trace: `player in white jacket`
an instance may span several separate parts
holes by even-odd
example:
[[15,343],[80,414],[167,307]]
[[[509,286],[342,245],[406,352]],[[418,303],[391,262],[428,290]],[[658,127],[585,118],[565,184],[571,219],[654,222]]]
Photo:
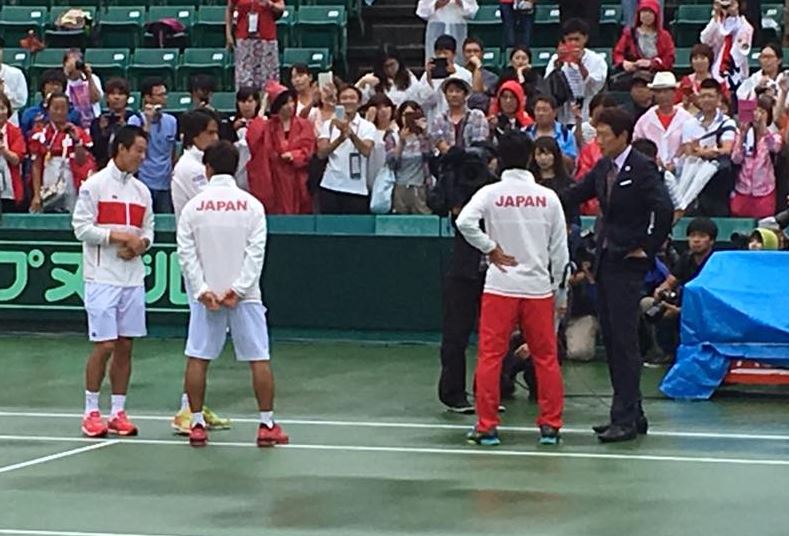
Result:
[[[564,211],[557,195],[551,190],[537,184],[528,169],[534,146],[526,133],[511,132],[502,137],[499,144],[499,161],[504,170],[501,181],[481,188],[463,209],[457,220],[457,227],[469,243],[488,256],[491,266],[487,272],[481,307],[478,363],[475,377],[477,425],[468,435],[469,442],[486,446],[499,445],[498,435],[501,367],[514,329],[519,325],[531,352],[538,383],[539,424],[542,444],[558,444],[562,418],[564,392],[557,352],[557,344],[554,320],[556,307],[566,307],[564,303],[556,303],[554,298],[561,287],[569,259]],[[479,224],[484,220],[486,232]]]
[[187,363],[185,383],[192,414],[190,436],[190,444],[197,447],[207,445],[206,424],[203,413],[207,371],[210,361],[219,357],[225,344],[228,328],[231,333],[237,361],[249,362],[260,413],[260,423],[257,440],[258,446],[265,447],[288,443],[288,437],[273,420],[273,402],[274,382],[271,370],[267,326],[260,288],[260,279],[264,262],[267,229],[264,206],[251,195],[238,187],[233,176],[238,166],[239,153],[230,142],[220,141],[205,150],[204,161],[208,185],[185,205],[178,224],[177,239],[180,264],[191,292],[189,332],[186,348]]
[[[83,243],[83,274],[85,282],[84,302],[88,318],[89,339],[95,344],[86,364],[85,414],[82,423],[82,432],[89,437],[104,437],[108,432],[123,436],[137,435],[137,427],[127,418],[125,404],[131,372],[132,339],[146,335],[144,265],[141,257],[153,242],[154,220],[151,195],[146,185],[134,177],[145,157],[147,146],[147,135],[140,127],[125,126],[116,133],[112,146],[112,159],[106,167],[92,176],[81,186],[72,221],[76,238]],[[111,418],[108,424],[99,411],[99,393],[110,356],[111,408]]]

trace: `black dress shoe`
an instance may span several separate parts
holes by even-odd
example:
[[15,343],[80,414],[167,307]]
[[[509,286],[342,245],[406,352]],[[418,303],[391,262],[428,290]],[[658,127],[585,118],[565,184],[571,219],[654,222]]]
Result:
[[[642,435],[646,435],[648,432],[648,421],[645,416],[641,416],[636,423],[636,429],[638,434]],[[593,431],[597,434],[603,434],[610,428],[611,424],[607,424],[603,425],[593,426]]]
[[598,440],[603,443],[612,443],[628,441],[636,439],[638,435],[637,431],[635,427],[624,427],[612,424],[604,433],[598,434]]

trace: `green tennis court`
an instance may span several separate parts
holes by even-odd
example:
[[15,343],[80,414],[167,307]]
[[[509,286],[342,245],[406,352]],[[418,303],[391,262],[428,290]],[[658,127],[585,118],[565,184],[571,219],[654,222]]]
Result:
[[80,336],[30,336],[0,338],[0,535],[82,536],[337,535],[412,535],[509,534],[548,536],[645,535],[788,535],[789,431],[785,399],[720,397],[713,402],[686,404],[660,399],[656,387],[663,370],[645,370],[644,390],[652,431],[631,445],[598,445],[589,427],[605,420],[610,391],[604,363],[564,365],[567,400],[564,442],[559,448],[539,447],[533,421],[536,411],[521,391],[504,416],[501,447],[489,450],[465,445],[464,435],[474,418],[446,414],[435,399],[436,346],[347,342],[275,342],[276,415],[291,437],[291,445],[268,450],[255,448],[256,415],[247,368],[233,362],[229,351],[210,372],[208,402],[215,411],[236,418],[232,430],[212,433],[210,447],[196,451],[168,428],[182,389],[182,340],[143,340],[137,345],[128,410],[142,430],[139,439],[84,440],[80,435],[83,364],[90,345]]

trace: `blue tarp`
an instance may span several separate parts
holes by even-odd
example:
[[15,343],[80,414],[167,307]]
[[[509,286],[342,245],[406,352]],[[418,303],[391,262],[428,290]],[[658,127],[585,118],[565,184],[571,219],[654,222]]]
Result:
[[789,366],[789,261],[789,252],[774,252],[731,251],[714,253],[699,276],[685,287],[682,299],[681,343],[676,358],[676,363],[663,380],[660,389],[667,397],[683,399],[708,399],[723,380],[733,359],[749,359],[781,366]]

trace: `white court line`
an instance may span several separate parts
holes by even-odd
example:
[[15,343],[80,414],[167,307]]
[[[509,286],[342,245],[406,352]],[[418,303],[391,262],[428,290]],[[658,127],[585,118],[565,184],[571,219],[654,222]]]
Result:
[[[21,529],[0,529],[0,535],[21,536],[186,536],[184,535],[172,535],[150,534],[124,533],[92,532],[70,531],[33,530]],[[191,536],[197,536],[195,535],[188,535]]]
[[[372,428],[452,430],[470,430],[471,423],[464,425],[433,423],[376,422],[358,421],[283,419],[277,419],[279,423],[289,425]],[[657,430],[650,428],[648,436],[662,437],[717,439],[748,440],[789,442],[789,435],[771,434],[759,434],[712,432],[684,432]],[[74,419],[83,417],[82,413],[13,412],[0,411],[0,417],[49,418]],[[133,420],[148,421],[170,422],[173,418],[167,416],[147,415],[133,415]],[[500,426],[499,431],[524,432],[538,432],[537,427]],[[561,429],[563,434],[575,434],[592,435],[592,428],[574,428],[570,427]],[[260,420],[252,418],[231,418],[232,422],[258,424]]]
[[119,440],[110,440],[92,444],[88,446],[77,448],[59,453],[37,458],[27,461],[0,467],[0,474],[9,472],[28,467],[43,464],[52,461],[69,457],[86,452],[96,450],[117,444]]
[[[553,451],[537,451],[503,450],[491,448],[483,449],[470,447],[465,449],[448,448],[359,446],[354,445],[303,444],[278,445],[275,449],[389,453],[414,454],[433,454],[492,457],[524,457],[639,461],[742,465],[771,466],[789,467],[789,460],[704,457],[596,453],[588,453]],[[129,439],[123,441],[83,438],[51,436],[0,435],[0,441],[22,441],[67,442],[83,441],[102,444],[109,442],[127,445],[147,445],[188,447],[188,441],[180,440]],[[254,442],[240,442],[210,441],[208,446],[242,448],[258,448]]]

